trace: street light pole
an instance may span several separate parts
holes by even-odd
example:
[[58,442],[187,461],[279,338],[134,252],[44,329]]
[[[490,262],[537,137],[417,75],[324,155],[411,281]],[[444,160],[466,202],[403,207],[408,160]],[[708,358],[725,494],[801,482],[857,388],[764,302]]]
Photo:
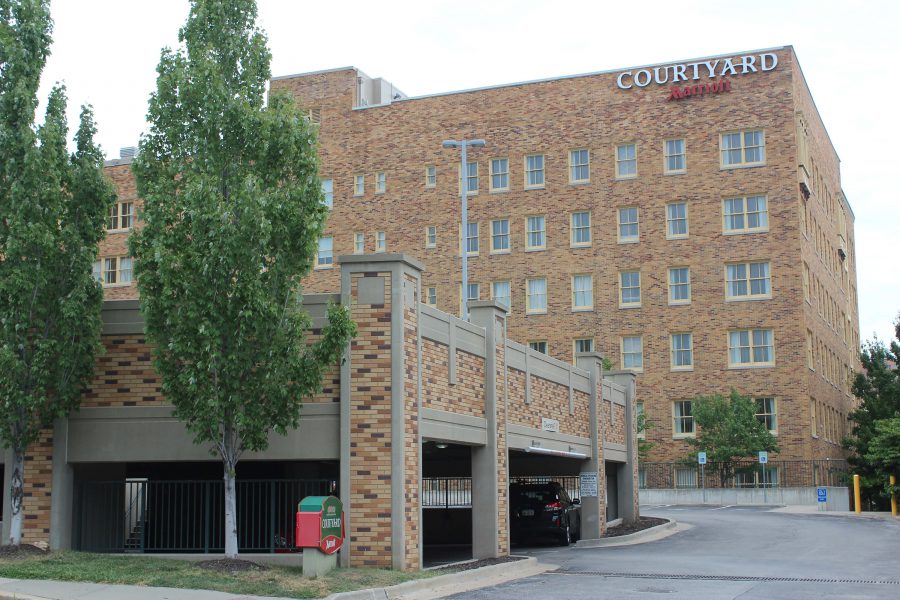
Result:
[[462,312],[461,317],[465,322],[469,320],[467,301],[468,291],[468,267],[467,263],[468,243],[468,212],[467,201],[468,189],[467,166],[467,147],[482,147],[486,145],[484,139],[472,139],[470,140],[444,140],[441,146],[445,148],[461,148],[460,176],[461,226],[462,238],[461,251],[462,297]]

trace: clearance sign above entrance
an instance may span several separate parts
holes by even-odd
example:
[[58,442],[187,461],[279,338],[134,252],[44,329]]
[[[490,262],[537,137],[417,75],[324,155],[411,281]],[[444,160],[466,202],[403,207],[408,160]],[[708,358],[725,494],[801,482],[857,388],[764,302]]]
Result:
[[771,53],[763,53],[756,55],[746,55],[737,57],[666,65],[622,72],[616,78],[618,88],[625,90],[635,88],[644,88],[651,85],[669,85],[668,101],[679,100],[701,95],[731,91],[731,82],[727,77],[775,70],[778,63],[778,55]]

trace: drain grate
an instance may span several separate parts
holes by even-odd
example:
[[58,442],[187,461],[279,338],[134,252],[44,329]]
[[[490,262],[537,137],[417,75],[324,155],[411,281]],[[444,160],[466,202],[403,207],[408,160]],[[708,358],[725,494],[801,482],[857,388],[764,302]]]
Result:
[[900,580],[868,579],[834,578],[782,577],[747,576],[733,575],[677,574],[627,573],[595,571],[556,570],[547,573],[558,575],[579,575],[618,578],[652,579],[667,580],[701,580],[724,581],[775,582],[798,583],[860,584],[889,585],[900,585]]

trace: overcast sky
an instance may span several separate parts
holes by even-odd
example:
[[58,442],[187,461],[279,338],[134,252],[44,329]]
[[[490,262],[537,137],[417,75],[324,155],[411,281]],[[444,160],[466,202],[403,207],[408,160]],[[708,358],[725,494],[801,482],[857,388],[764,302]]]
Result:
[[[259,0],[260,25],[268,33],[274,76],[353,65],[374,77],[384,77],[409,96],[787,45],[794,46],[816,103],[842,162],[842,185],[855,213],[861,338],[891,339],[900,304],[898,164],[892,158],[900,139],[900,2],[755,0],[751,2],[697,1],[581,1],[497,0],[333,1]],[[92,103],[99,126],[99,141],[109,158],[117,157],[119,147],[135,145],[145,127],[146,100],[154,85],[160,48],[177,43],[177,32],[188,14],[188,0],[53,0],[54,42],[40,93],[45,97],[54,81],[66,82],[70,103],[70,124],[76,124],[79,104]]]

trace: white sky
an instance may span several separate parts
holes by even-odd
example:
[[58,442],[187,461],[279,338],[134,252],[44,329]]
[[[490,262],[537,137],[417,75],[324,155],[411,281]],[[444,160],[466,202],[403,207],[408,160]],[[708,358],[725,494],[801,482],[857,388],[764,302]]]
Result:
[[[896,65],[900,57],[900,1],[756,0],[752,2],[631,0],[627,1],[456,0],[336,1],[259,0],[260,25],[268,34],[275,76],[352,65],[374,77],[383,76],[410,96],[793,44],[812,92],[842,162],[842,184],[855,213],[861,338],[892,339],[894,320],[900,310],[900,264],[897,259],[900,195],[895,181],[898,165],[892,154],[900,137],[900,87]],[[154,85],[160,48],[177,43],[177,32],[188,14],[188,0],[53,0],[54,42],[40,93],[45,98],[54,80],[67,83],[71,127],[76,125],[79,104],[92,103],[99,128],[98,139],[110,159],[118,156],[119,147],[135,145],[145,127],[146,100]]]

